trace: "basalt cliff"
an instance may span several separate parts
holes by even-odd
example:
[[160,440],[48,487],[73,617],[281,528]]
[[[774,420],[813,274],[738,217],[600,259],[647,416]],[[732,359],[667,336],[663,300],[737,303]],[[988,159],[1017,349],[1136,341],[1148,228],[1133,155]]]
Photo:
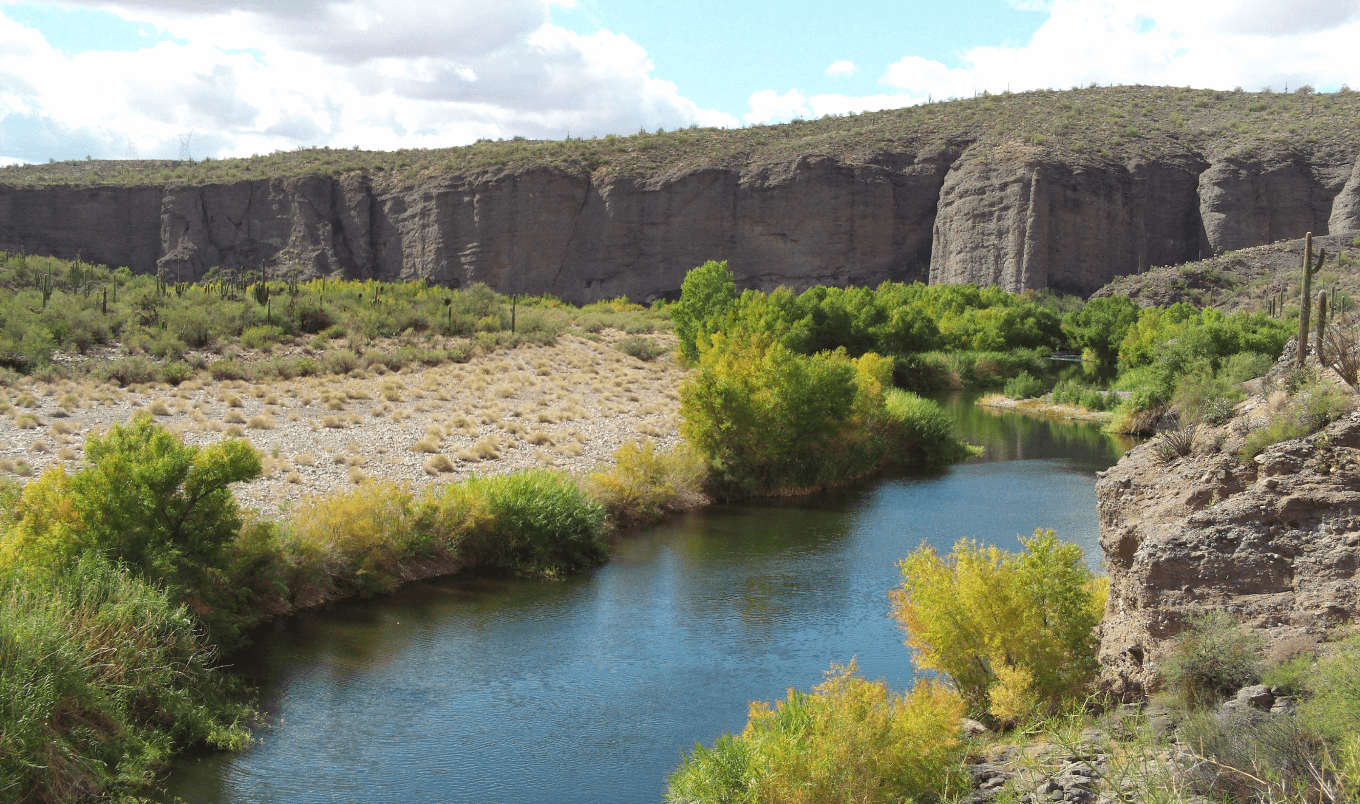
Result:
[[992,284],[1089,294],[1117,277],[1301,235],[1360,229],[1360,93],[1284,95],[1149,87],[1121,87],[981,97],[906,109],[738,130],[697,129],[563,142],[488,142],[462,148],[384,153],[312,149],[249,159],[180,163],[79,162],[0,169],[0,250],[50,254],[197,280],[214,268],[392,280],[421,278],[452,287],[481,281],[504,293],[551,293],[575,303],[625,295],[640,301],[677,294],[686,271],[708,259],[728,260],[742,287],[873,285],[886,280]]

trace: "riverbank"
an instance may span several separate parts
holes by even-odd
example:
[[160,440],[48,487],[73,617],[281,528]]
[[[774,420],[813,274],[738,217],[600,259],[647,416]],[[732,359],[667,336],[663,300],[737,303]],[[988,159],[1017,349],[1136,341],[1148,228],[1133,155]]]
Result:
[[981,407],[1042,417],[1094,422],[1104,424],[1112,420],[1113,414],[1107,411],[1093,411],[1077,406],[1050,403],[1041,398],[1012,399],[1001,394],[989,394],[978,399],[976,404]]

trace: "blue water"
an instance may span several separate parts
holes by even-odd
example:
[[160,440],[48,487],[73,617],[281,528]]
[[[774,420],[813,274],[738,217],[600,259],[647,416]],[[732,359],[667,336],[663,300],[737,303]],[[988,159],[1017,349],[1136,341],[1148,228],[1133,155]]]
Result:
[[966,438],[987,448],[982,458],[929,478],[887,478],[858,488],[810,498],[711,508],[618,542],[613,560],[589,576],[557,584],[453,578],[410,585],[389,598],[345,603],[277,623],[237,663],[262,689],[273,724],[259,745],[237,754],[213,754],[185,760],[171,778],[170,792],[192,802],[659,802],[682,750],[744,726],[748,702],[782,697],[789,686],[808,690],[833,663],[856,659],[863,674],[903,688],[913,677],[912,664],[889,612],[888,593],[900,579],[894,562],[924,542],[946,552],[957,539],[969,537],[1017,550],[1017,537],[1046,526],[1082,546],[1094,568],[1099,563],[1093,472],[1115,461],[1123,448],[1090,426],[987,414],[959,399],[950,402]]

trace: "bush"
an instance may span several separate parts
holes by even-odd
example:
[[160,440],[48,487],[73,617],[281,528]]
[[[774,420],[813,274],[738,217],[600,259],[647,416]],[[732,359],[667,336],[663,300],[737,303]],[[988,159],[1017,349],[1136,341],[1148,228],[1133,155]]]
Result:
[[892,593],[894,615],[904,629],[918,666],[946,674],[976,714],[988,713],[1003,721],[1025,721],[1030,715],[1055,712],[1064,703],[1082,697],[1097,670],[1094,629],[1103,616],[1107,585],[1086,568],[1080,547],[1058,541],[1052,530],[1037,530],[1032,538],[1022,540],[1024,553],[1014,554],[966,540],[959,541],[950,555],[943,558],[926,545],[899,563],[904,583]]
[[1168,656],[1162,665],[1162,672],[1169,691],[1187,708],[1212,706],[1236,693],[1240,688],[1258,681],[1262,670],[1260,637],[1244,630],[1230,614],[1219,610],[1202,614],[1191,620],[1188,628],[1176,639]]
[[238,380],[245,379],[248,375],[246,368],[234,359],[224,359],[212,362],[208,366],[208,371],[213,378],[220,381],[227,380]]
[[614,454],[615,465],[611,470],[592,473],[589,478],[588,494],[605,508],[614,522],[621,526],[645,524],[659,520],[665,513],[696,507],[706,501],[701,491],[705,476],[703,464],[696,453],[684,446],[671,453],[658,454],[650,441],[640,446],[634,441],[621,446]]
[[1282,408],[1276,411],[1265,425],[1248,432],[1238,453],[1238,459],[1245,463],[1273,444],[1306,436],[1324,427],[1354,408],[1356,399],[1351,392],[1315,381],[1301,387]]
[[635,335],[624,339],[617,348],[624,353],[644,361],[650,361],[665,353],[668,349],[652,339]]
[[672,804],[706,804],[710,802],[756,802],[772,804],[820,804],[824,802],[893,803],[937,798],[958,784],[964,747],[958,724],[964,707],[957,694],[934,682],[922,680],[907,694],[893,694],[883,682],[869,682],[857,676],[854,661],[848,667],[835,667],[810,695],[791,690],[787,699],[774,704],[752,703],[747,725],[739,737],[720,737],[711,750],[697,745],[671,777],[666,798]]
[[246,327],[242,333],[240,339],[242,347],[258,350],[266,349],[279,341],[283,335],[283,331],[280,327],[271,325]]
[[339,350],[327,351],[322,358],[322,365],[327,372],[337,374],[347,374],[359,366],[359,357],[351,350]]
[[112,566],[96,555],[88,555],[54,580],[26,585],[0,582],[0,768],[1,792],[8,801],[66,801],[99,796],[146,784],[174,750],[198,743],[217,748],[240,749],[250,740],[243,724],[250,715],[225,675],[213,670],[213,653],[198,632],[188,609],[171,603],[166,593]]
[[177,361],[165,364],[161,368],[161,375],[163,380],[169,384],[177,386],[187,380],[192,376],[194,371],[193,367],[186,363]]
[[1005,383],[1003,393],[1009,398],[1017,400],[1031,398],[1040,396],[1045,391],[1045,383],[1041,379],[1031,375],[1028,371],[1022,370],[1019,374]]
[[102,379],[115,381],[124,387],[135,384],[145,384],[160,381],[160,367],[154,362],[142,357],[133,356],[114,360],[97,370],[96,374]]
[[391,482],[363,483],[353,491],[305,497],[283,527],[280,537],[288,552],[303,558],[295,562],[300,571],[290,584],[298,595],[308,597],[323,589],[352,587],[365,594],[393,591],[400,583],[399,567],[402,561],[436,549],[427,535],[414,528],[415,510],[414,496],[407,488]]
[[417,527],[433,541],[451,544],[467,567],[537,577],[560,577],[597,566],[609,558],[605,542],[605,509],[585,496],[585,492],[564,473],[541,470],[528,470],[512,474],[489,477],[472,476],[465,482],[431,490],[421,504]]

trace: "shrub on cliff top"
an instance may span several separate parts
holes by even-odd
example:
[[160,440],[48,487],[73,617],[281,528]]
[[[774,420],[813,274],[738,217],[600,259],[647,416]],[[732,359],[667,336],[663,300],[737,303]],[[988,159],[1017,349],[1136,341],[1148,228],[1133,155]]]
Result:
[[892,594],[894,614],[905,631],[919,666],[946,674],[976,714],[988,713],[1003,721],[1023,721],[1034,715],[1053,712],[1069,701],[1081,698],[1096,672],[1094,629],[1103,616],[1107,585],[1086,567],[1079,546],[1060,542],[1051,530],[1039,530],[1023,542],[1024,552],[1016,554],[968,540],[959,541],[945,558],[926,545],[899,563],[904,582]]

